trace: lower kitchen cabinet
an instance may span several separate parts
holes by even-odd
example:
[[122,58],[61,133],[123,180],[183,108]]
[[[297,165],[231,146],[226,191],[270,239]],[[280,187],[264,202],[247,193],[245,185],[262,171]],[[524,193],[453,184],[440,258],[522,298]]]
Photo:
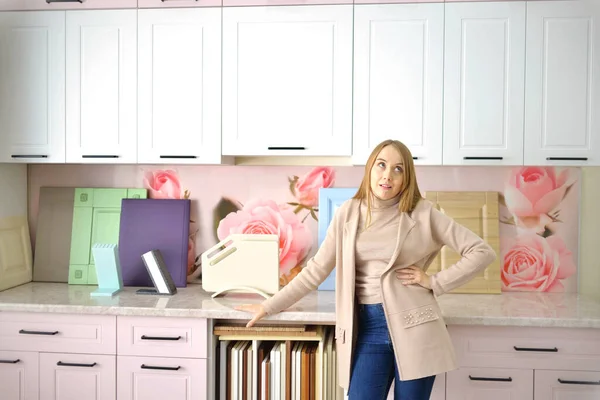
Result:
[[0,351],[0,392],[3,399],[12,400],[37,400],[39,392],[39,360],[37,352],[14,351]]
[[57,353],[39,353],[39,400],[73,400],[77,399],[94,400],[111,400],[115,399],[116,381],[116,357],[112,355]]
[[119,356],[117,362],[118,377],[117,382],[117,400],[163,400],[167,399],[171,400],[206,399],[207,385],[207,364],[206,359],[193,359],[153,357]]
[[446,388],[446,400],[466,400],[470,399],[503,400],[511,399],[520,400],[533,399],[533,381],[534,371],[530,369],[474,368],[462,368],[447,373]]
[[596,400],[600,399],[600,371],[574,371],[552,370],[535,370],[535,393],[534,400]]

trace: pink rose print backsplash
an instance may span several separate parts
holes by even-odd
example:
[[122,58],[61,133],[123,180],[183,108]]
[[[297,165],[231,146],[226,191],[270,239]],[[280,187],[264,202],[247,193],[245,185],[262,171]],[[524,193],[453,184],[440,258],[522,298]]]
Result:
[[[190,282],[196,282],[201,273],[200,254],[232,233],[278,234],[279,238],[280,282],[284,286],[302,269],[317,250],[318,192],[321,187],[358,187],[363,175],[364,167],[232,166],[47,165],[31,165],[29,172],[29,210],[31,235],[34,243],[39,191],[41,186],[118,187],[142,187],[148,189],[150,198],[189,198],[192,204],[188,250],[188,273]],[[521,168],[497,167],[417,167],[417,176],[422,191],[496,191],[500,193],[500,228],[502,267],[503,291],[577,291],[577,265],[579,224],[580,168],[525,167]]]

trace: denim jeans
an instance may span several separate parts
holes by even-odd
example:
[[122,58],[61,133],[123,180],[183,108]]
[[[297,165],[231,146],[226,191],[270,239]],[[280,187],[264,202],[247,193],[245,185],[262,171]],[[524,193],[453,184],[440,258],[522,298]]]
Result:
[[[435,378],[435,375],[418,379],[403,381],[399,379],[397,366],[395,360],[394,351],[388,329],[382,304],[373,304],[371,305],[359,305],[358,337],[353,354],[353,362],[348,395],[348,400],[385,400],[392,383],[395,377],[394,400],[429,400]],[[402,345],[410,346],[410,343],[403,343]]]

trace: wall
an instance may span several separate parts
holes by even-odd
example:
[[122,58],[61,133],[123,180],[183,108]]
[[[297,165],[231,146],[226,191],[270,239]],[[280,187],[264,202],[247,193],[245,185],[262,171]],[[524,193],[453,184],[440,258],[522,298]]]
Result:
[[[357,187],[363,175],[363,167],[338,166],[329,168],[301,166],[179,166],[104,165],[30,165],[29,170],[29,205],[31,233],[34,244],[39,192],[41,186],[114,187],[149,187],[152,197],[189,197],[192,201],[192,232],[197,232],[190,242],[192,265],[195,256],[218,242],[217,228],[227,213],[243,206],[245,210],[221,223],[221,235],[243,225],[248,229],[267,231],[284,227],[289,234],[285,238],[287,245],[282,252],[282,276],[288,280],[317,249],[317,222],[318,214],[311,193],[320,186]],[[506,283],[504,290],[542,290],[577,292],[577,275],[581,170],[576,168],[444,167],[417,167],[417,176],[422,191],[499,191],[508,206],[502,205],[500,211],[501,256],[504,260]],[[511,289],[509,282],[521,282]],[[252,218],[249,208],[258,214]]]

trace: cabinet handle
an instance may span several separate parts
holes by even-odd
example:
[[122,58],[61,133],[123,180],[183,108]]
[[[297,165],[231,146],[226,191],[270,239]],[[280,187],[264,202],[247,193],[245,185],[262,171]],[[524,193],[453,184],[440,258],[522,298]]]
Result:
[[547,157],[546,160],[555,160],[574,161],[586,161],[589,159],[586,157]]
[[142,335],[141,338],[143,340],[165,340],[176,341],[182,338],[180,337],[182,336],[172,337],[158,337]]
[[582,385],[600,385],[600,381],[585,381],[569,380],[565,380],[558,378],[558,382],[562,384]]
[[20,359],[15,359],[17,360],[0,360],[0,364],[16,364],[20,362]]
[[502,378],[482,377],[474,377],[470,375],[469,374],[469,379],[473,381],[485,381],[504,382],[512,382],[512,378],[510,377],[506,378]]
[[191,155],[190,155],[160,155],[159,158],[164,159],[194,159],[198,157]]
[[306,148],[304,147],[284,146],[280,147],[276,146],[270,146],[269,145],[268,150],[306,150]]
[[61,366],[80,367],[86,367],[90,368],[95,366],[98,364],[94,362],[94,363],[89,364],[75,363],[66,363],[59,361],[57,362],[57,366]]
[[119,156],[117,155],[82,155],[82,158],[119,158]]
[[83,0],[46,0],[46,1],[48,4],[53,3],[63,3],[74,2],[83,3]]
[[419,157],[413,156],[412,159],[415,160],[419,160]]
[[483,156],[466,156],[462,158],[465,160],[502,160],[503,158],[504,157],[498,156],[491,156],[487,157]]
[[59,331],[51,331],[53,332],[47,331],[33,331],[21,329],[20,331],[19,329],[19,334],[39,335],[55,335],[59,333]]
[[[161,0],[161,2],[166,2],[166,0]],[[197,2],[199,0],[193,0]]]
[[10,158],[48,158],[48,155],[31,155],[23,154],[25,155],[19,154],[14,154],[10,156],[12,157]]
[[182,367],[179,366],[175,367],[169,367],[155,366],[151,366],[143,364],[141,366],[142,369],[161,370],[177,371],[178,370]]
[[558,352],[558,350],[556,347],[552,348],[529,348],[513,346],[515,351],[521,351],[540,352]]

